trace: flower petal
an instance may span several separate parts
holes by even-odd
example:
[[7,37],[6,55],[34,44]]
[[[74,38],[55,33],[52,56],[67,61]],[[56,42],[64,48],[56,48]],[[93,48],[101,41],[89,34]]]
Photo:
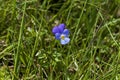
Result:
[[64,45],[68,43],[69,43],[70,39],[71,38],[66,37],[63,41],[63,39],[61,39],[61,44]]
[[68,29],[64,29],[63,33],[61,33],[67,36],[69,35],[69,30]]
[[60,33],[56,33],[55,36],[56,39],[59,40],[60,40],[61,33],[60,35]]
[[59,25],[58,26],[60,34],[61,33],[63,32],[65,28],[65,24],[63,23]]
[[59,33],[59,29],[56,25],[52,30],[53,35],[54,34]]

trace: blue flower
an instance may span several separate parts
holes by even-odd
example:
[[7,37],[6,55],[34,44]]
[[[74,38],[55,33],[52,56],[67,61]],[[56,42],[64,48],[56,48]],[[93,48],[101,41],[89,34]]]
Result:
[[53,35],[54,34],[56,39],[59,40],[60,40],[61,44],[64,45],[68,43],[69,43],[70,40],[69,35],[69,30],[65,28],[65,24],[61,24],[57,26],[55,26],[52,30]]

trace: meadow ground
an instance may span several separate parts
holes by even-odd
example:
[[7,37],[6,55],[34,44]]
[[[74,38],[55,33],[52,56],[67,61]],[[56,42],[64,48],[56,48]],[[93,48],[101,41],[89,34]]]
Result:
[[[0,80],[120,80],[120,0],[0,0]],[[60,40],[56,40],[54,35],[52,32],[53,27],[60,24],[65,23],[67,29],[69,29],[70,33],[69,35],[70,41],[68,44],[64,45],[60,44]]]

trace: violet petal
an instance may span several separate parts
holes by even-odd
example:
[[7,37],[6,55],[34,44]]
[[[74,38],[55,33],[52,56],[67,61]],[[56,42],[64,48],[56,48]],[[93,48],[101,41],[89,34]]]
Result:
[[61,33],[63,32],[65,28],[65,24],[63,23],[59,25],[58,26],[60,34]]
[[53,35],[54,34],[59,33],[59,29],[56,25],[52,30]]

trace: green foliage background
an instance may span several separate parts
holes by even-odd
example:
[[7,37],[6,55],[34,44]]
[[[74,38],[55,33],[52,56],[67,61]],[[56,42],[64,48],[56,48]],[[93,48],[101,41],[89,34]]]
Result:
[[[120,0],[0,0],[0,80],[120,80]],[[62,46],[59,41],[55,39],[51,31],[54,26],[61,23],[65,23],[67,28],[70,30],[70,38],[71,40],[69,44]]]

